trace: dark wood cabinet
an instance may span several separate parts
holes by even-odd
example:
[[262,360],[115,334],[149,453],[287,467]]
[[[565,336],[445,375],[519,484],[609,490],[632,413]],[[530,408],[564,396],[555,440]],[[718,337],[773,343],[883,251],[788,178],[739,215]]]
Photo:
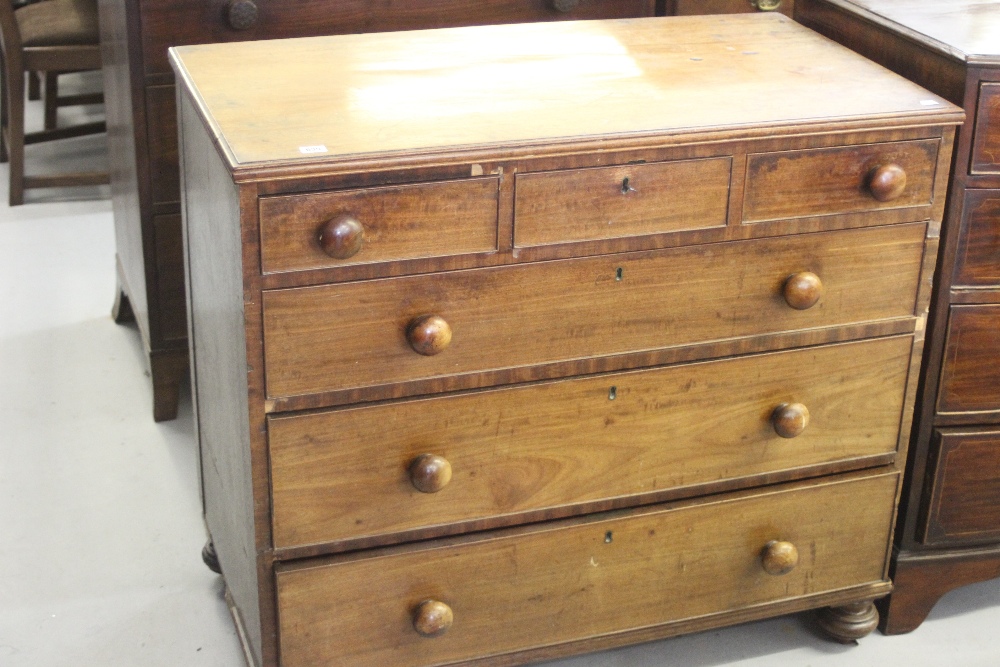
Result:
[[883,630],[889,633],[909,632],[921,623],[940,596],[958,586],[1000,575],[1000,40],[1000,2],[960,0],[941,2],[937,0],[796,0],[796,19],[964,107],[967,119],[958,136],[933,300],[928,315],[925,362],[897,528],[892,573],[895,589],[884,605]]

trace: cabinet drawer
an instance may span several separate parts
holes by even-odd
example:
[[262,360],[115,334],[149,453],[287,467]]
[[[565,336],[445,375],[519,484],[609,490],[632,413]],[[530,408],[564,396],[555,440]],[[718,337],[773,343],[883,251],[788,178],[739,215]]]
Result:
[[[629,497],[774,473],[802,476],[813,466],[891,455],[896,448],[911,341],[908,336],[474,393],[269,419],[274,544],[279,547],[318,543],[478,520],[536,510],[552,510],[599,500]],[[774,418],[801,414],[801,405],[807,413],[805,428],[777,433]]]
[[982,541],[994,541],[1000,538],[1000,430],[993,429],[982,431],[960,431],[938,432],[929,461],[928,472],[931,484],[926,513],[927,518],[922,540],[925,544],[936,545],[958,544]]
[[154,203],[180,202],[177,113],[174,86],[151,86],[146,88],[146,114],[148,138],[150,192]]
[[670,15],[693,15],[742,13],[760,11],[779,11],[789,16],[793,15],[794,0],[674,0],[673,4],[675,8]]
[[[411,667],[438,665],[676,622],[883,580],[897,480],[896,473],[850,480],[829,480],[682,505],[550,524],[444,544],[439,543],[283,569],[276,574],[281,662],[284,667],[319,664],[358,667]],[[422,603],[431,600],[448,605],[453,615],[452,627],[436,637],[418,635],[414,622]],[[784,575],[769,574],[763,569],[764,555],[771,541],[789,542],[798,550],[798,564]]]
[[[632,253],[265,292],[262,298],[267,392],[270,397],[290,396],[510,369],[794,330],[825,327],[897,317],[912,317],[925,233],[922,223]],[[801,310],[791,307],[783,295],[789,276],[810,271],[822,280],[823,292],[815,306]]]
[[731,157],[523,174],[516,176],[514,245],[520,247],[575,241],[611,238],[725,226],[728,210]]
[[267,273],[489,251],[496,251],[499,180],[494,177],[262,198],[260,204],[262,269]]
[[[180,45],[433,28],[442,27],[561,20],[625,18],[653,15],[655,0],[581,0],[576,4],[551,0],[395,0],[376,2],[369,0],[299,0],[292,2],[264,0],[139,0],[139,15],[142,23],[143,59],[146,74],[170,73],[166,48]],[[560,11],[557,6],[567,7],[566,11]]]
[[1000,190],[965,190],[961,224],[956,255],[956,262],[952,287],[971,287],[1000,286]]
[[1000,305],[960,306],[951,306],[938,399],[938,413],[975,412],[1000,412],[1000,309]]
[[973,140],[970,170],[972,174],[995,174],[1000,173],[1000,83],[981,83],[975,123],[975,132]]
[[[754,154],[749,155],[743,219],[748,223],[799,217],[841,214],[931,205],[939,140],[931,140],[852,146],[827,149]],[[899,167],[903,172],[891,169],[891,165]],[[876,199],[876,193],[885,200]]]

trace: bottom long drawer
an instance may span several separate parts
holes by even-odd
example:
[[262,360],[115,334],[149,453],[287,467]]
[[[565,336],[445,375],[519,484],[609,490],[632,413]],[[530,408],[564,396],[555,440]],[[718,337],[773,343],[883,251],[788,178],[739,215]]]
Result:
[[[884,581],[898,475],[885,473],[830,478],[641,510],[627,511],[300,564],[278,565],[277,582],[282,666],[325,665],[372,667],[445,665],[484,656],[504,654],[660,625]],[[797,551],[798,563],[785,573],[767,573],[789,565],[788,552]]]

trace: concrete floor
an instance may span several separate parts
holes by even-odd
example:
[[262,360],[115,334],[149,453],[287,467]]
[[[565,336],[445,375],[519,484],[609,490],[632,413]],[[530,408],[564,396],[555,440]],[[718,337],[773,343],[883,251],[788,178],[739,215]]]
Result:
[[[0,405],[6,406],[0,445],[0,594],[0,667],[97,666],[239,666],[244,661],[224,602],[220,580],[202,565],[199,553],[205,537],[201,518],[190,396],[183,397],[178,420],[156,425],[151,418],[151,389],[136,328],[112,323],[109,314],[115,290],[113,225],[108,187],[32,191],[25,206],[7,209],[7,165],[0,166],[0,340]],[[603,667],[834,666],[877,665],[994,667],[1000,664],[1000,579],[959,589],[944,597],[916,633],[888,638],[875,632],[855,646],[837,645],[816,636],[807,613],[546,664],[550,667]],[[107,162],[103,136],[29,148],[29,171],[37,172],[75,163]],[[40,105],[31,103],[32,123],[39,123]]]

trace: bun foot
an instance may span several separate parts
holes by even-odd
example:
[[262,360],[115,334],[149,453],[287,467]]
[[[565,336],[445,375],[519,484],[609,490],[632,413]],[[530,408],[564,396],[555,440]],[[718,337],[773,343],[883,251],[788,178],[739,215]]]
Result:
[[817,610],[817,619],[820,629],[828,636],[835,641],[846,644],[853,643],[869,634],[877,627],[879,620],[879,615],[872,600],[868,600],[835,607],[830,607]]
[[203,561],[208,568],[215,573],[221,575],[221,569],[215,549],[213,541],[209,540],[202,549],[201,555]]

